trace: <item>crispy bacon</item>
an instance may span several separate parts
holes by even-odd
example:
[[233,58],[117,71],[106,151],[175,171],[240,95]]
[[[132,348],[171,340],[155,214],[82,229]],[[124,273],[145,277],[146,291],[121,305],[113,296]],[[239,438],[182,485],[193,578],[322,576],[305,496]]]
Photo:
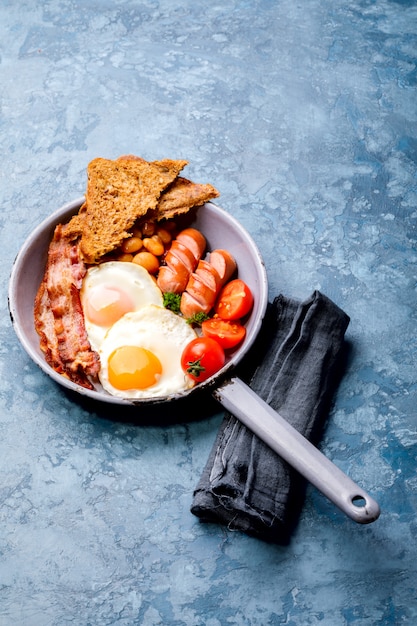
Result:
[[40,286],[35,299],[35,313],[34,317],[36,330],[40,337],[40,349],[44,352],[46,361],[58,372],[64,374],[64,367],[58,349],[58,344],[57,337],[55,332],[54,317],[53,313],[50,307],[49,297],[45,280],[43,280]]
[[40,346],[45,355],[46,360],[54,370],[85,388],[93,389],[92,380],[97,379],[100,366],[99,355],[92,349],[87,337],[79,292],[86,272],[86,267],[79,254],[79,244],[66,234],[66,227],[59,224],[56,228],[48,250],[48,257],[44,276],[35,300],[35,327],[40,337]]

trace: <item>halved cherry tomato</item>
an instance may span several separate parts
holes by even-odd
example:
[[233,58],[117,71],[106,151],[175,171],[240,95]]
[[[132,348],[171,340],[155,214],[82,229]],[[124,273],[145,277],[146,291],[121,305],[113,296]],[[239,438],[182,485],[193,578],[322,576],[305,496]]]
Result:
[[221,291],[215,307],[215,313],[224,320],[237,320],[245,316],[252,309],[254,300],[251,290],[245,282],[240,279],[234,279],[225,285]]
[[197,382],[202,382],[206,380],[222,368],[225,362],[225,354],[223,349],[217,341],[208,337],[197,337],[186,346],[181,357],[181,366],[184,372],[188,374],[191,379]]
[[204,321],[201,326],[203,335],[211,338],[215,340],[225,349],[230,349],[238,345],[244,338],[246,333],[246,329],[240,322],[221,319],[220,317],[214,317]]

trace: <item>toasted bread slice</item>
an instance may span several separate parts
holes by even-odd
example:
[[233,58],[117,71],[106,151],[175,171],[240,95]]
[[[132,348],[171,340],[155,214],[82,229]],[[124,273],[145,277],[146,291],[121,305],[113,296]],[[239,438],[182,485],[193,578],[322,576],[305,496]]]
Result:
[[74,224],[74,228],[82,228],[80,248],[84,261],[88,263],[95,263],[102,257],[121,245],[123,240],[129,236],[129,230],[137,219],[149,214],[150,216],[155,214],[159,198],[163,190],[174,181],[188,161],[182,160],[165,160],[151,163],[139,158],[112,160],[97,158],[89,163],[87,170],[88,178],[85,207]]
[[156,218],[157,220],[174,218],[176,216],[184,213],[193,207],[202,205],[212,199],[220,195],[217,189],[209,184],[203,184],[195,183],[182,177],[178,177],[161,195],[157,205],[157,211]]
[[86,205],[85,201],[80,208],[77,214],[74,215],[68,223],[64,225],[63,230],[64,234],[67,239],[71,241],[79,238],[82,236],[86,214]]
[[[221,195],[216,188],[209,184],[203,184],[195,183],[182,177],[178,177],[170,186],[163,191],[158,202],[156,217],[157,220],[174,218],[176,216],[185,213],[195,206],[200,206],[209,201]],[[129,154],[119,157],[119,160],[130,160],[143,161],[142,157]],[[154,164],[164,165],[166,161],[153,161]]]

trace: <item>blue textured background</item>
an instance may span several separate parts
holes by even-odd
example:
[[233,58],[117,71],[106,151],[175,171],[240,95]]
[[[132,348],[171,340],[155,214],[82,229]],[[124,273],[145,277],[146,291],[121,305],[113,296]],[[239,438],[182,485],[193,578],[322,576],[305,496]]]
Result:
[[[188,626],[257,625],[365,626],[417,623],[416,589],[417,429],[416,389],[417,5],[412,1],[364,0],[229,0],[205,2],[197,0],[54,0],[23,2],[0,0],[1,284],[0,363],[0,623],[5,626],[42,626],[131,624]],[[96,156],[112,158],[130,151],[151,160],[166,157],[188,159],[187,177],[214,184],[221,192],[218,203],[240,220],[253,236],[265,258],[271,293],[303,298],[318,288],[352,316],[348,334],[351,356],[331,412],[321,450],[380,502],[382,517],[371,526],[357,526],[310,487],[300,522],[289,546],[274,546],[219,526],[200,523],[189,511],[193,490],[202,471],[223,414],[215,411],[203,420],[142,427],[109,419],[78,405],[31,363],[16,339],[7,313],[7,286],[14,257],[34,226],[58,207],[84,193],[86,163]]]

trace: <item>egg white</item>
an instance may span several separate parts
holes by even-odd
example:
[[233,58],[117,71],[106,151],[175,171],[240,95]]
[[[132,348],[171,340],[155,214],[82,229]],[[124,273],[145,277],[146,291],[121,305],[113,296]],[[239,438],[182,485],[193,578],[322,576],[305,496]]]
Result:
[[80,294],[81,302],[83,309],[86,329],[88,338],[93,349],[98,351],[110,326],[100,326],[92,322],[87,316],[86,304],[90,292],[98,286],[115,287],[125,292],[133,302],[134,312],[147,304],[154,304],[162,307],[163,299],[162,293],[145,268],[130,262],[111,261],[89,268],[84,278]]
[[[186,389],[191,385],[181,368],[181,355],[186,345],[197,336],[195,332],[185,320],[169,310],[162,307],[150,304],[133,313],[127,313],[110,328],[102,342],[99,352],[101,362],[100,381],[104,389],[112,395],[127,398],[163,397]],[[158,381],[152,386],[145,389],[118,390],[111,385],[108,379],[108,359],[115,349],[126,345],[142,347],[154,353],[162,364],[162,373]]]

